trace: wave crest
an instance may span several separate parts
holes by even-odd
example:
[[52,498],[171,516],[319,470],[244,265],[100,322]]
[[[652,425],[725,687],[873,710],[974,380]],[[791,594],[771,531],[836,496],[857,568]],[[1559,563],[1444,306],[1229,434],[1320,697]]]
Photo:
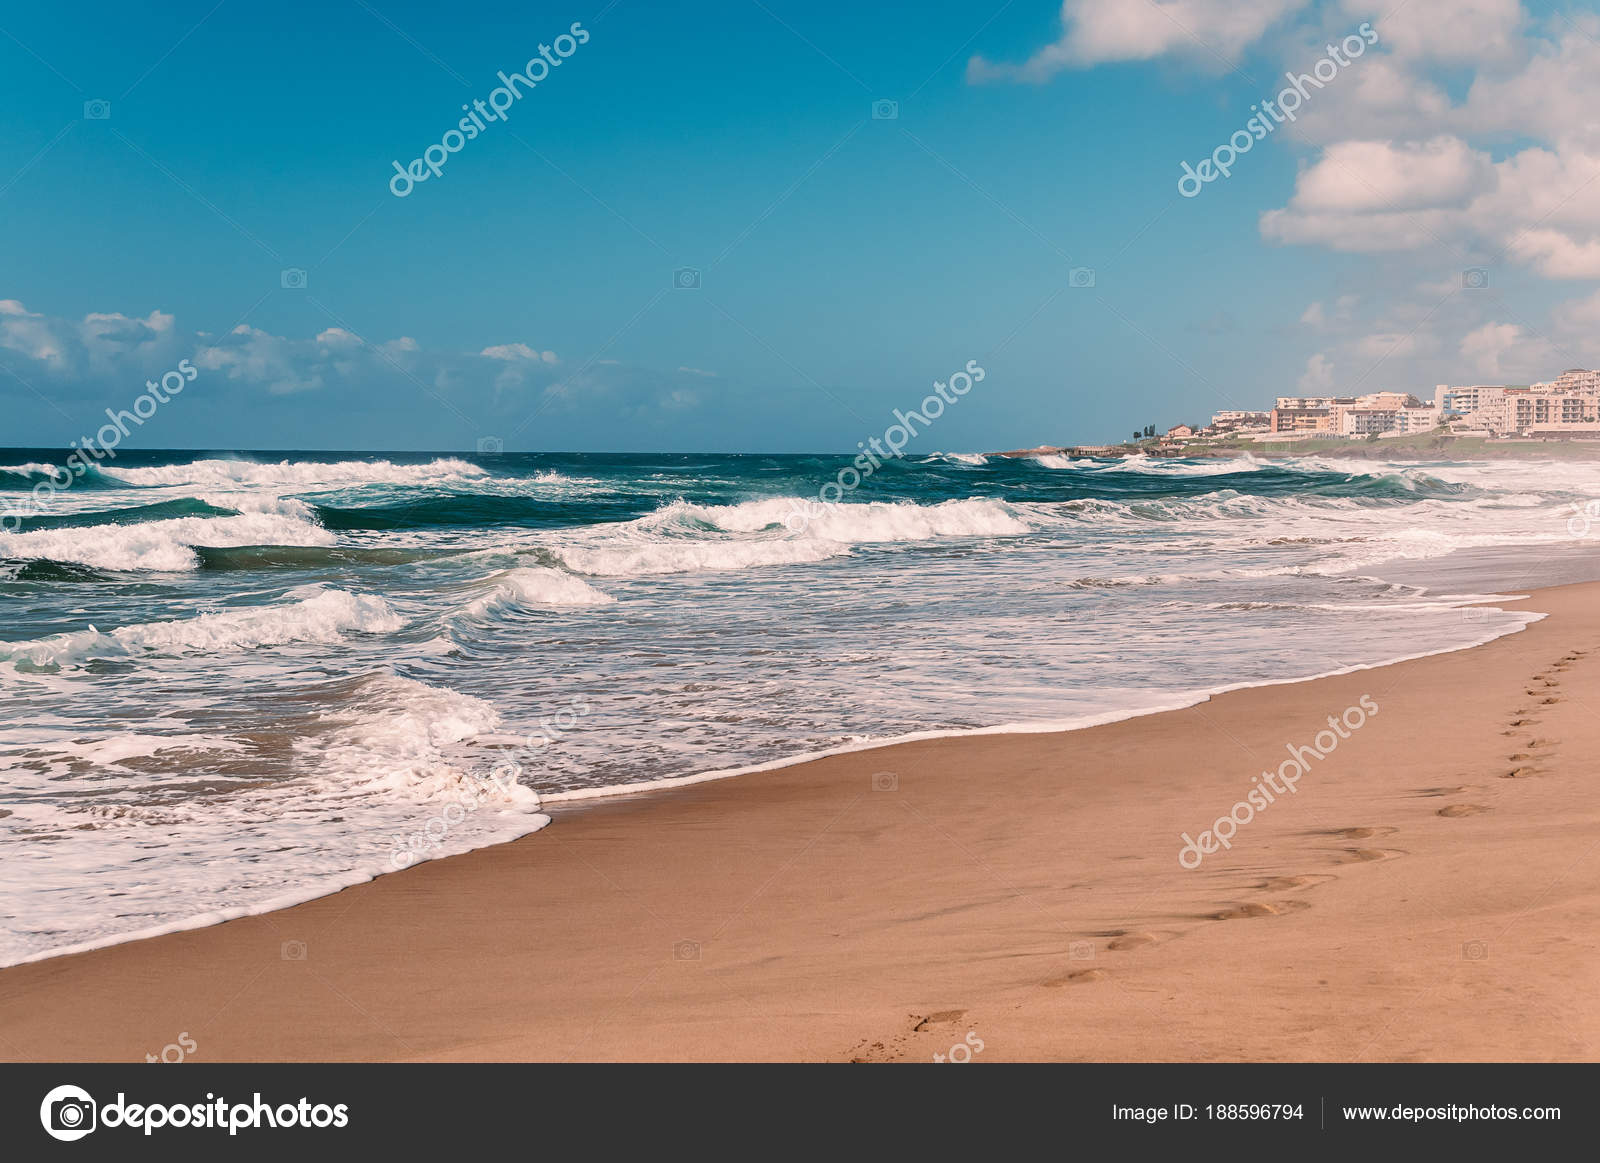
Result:
[[224,610],[189,619],[131,625],[106,632],[91,629],[35,641],[0,645],[0,658],[27,664],[30,669],[50,669],[89,658],[150,654],[172,655],[193,653],[213,654],[295,643],[335,643],[348,632],[387,633],[401,629],[406,623],[382,597],[327,588],[288,604]]
[[189,517],[127,525],[98,525],[17,533],[0,533],[0,559],[54,561],[119,572],[181,572],[199,569],[200,560],[195,547],[217,548],[261,545],[330,546],[337,542],[332,533],[291,512],[248,512],[228,517]]

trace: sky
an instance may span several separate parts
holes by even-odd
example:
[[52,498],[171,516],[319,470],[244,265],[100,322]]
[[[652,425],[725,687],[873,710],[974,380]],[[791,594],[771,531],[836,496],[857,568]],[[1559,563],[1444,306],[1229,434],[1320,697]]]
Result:
[[196,376],[126,437],[125,448],[471,450],[487,437],[510,451],[853,451],[973,361],[987,374],[916,437],[915,451],[971,451],[1121,439],[1138,427],[1203,421],[1218,408],[1269,408],[1274,395],[1405,390],[1427,397],[1437,383],[1527,383],[1600,362],[1600,23],[1592,7],[1497,0],[976,0],[877,5],[810,0],[481,2],[466,8],[392,0],[84,2],[0,13],[0,445],[55,447],[88,437],[186,359]]

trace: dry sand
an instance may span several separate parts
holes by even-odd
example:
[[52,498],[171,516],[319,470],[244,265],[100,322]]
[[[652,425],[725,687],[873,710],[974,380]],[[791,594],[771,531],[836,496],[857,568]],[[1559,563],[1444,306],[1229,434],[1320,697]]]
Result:
[[[907,744],[560,813],[551,827],[522,841],[424,865],[282,912],[0,971],[0,1058],[139,1060],[188,1032],[199,1060],[848,1059],[922,1061],[978,1039],[977,1060],[1593,1060],[1600,1051],[1600,1006],[1592,985],[1600,943],[1600,617],[1600,584],[1540,590],[1524,604],[1551,617],[1484,647],[1335,678],[1228,693],[1193,708],[1065,734],[968,737]],[[1366,695],[1380,710],[1193,872],[1179,867],[1180,832],[1196,836],[1249,791],[1253,779]],[[304,942],[305,959],[284,959],[285,942]]]

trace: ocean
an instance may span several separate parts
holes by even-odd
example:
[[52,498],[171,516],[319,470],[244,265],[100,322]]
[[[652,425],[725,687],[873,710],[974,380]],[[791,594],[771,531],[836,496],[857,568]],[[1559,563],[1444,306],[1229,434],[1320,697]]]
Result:
[[1600,463],[1397,463],[1351,459],[1106,460],[937,454],[891,461],[827,508],[806,503],[850,465],[849,457],[737,455],[523,455],[128,452],[60,488],[62,451],[12,450],[0,466],[0,597],[3,601],[0,841],[0,965],[285,906],[421,861],[511,839],[546,826],[549,805],[923,735],[1070,728],[1188,704],[1220,689],[1285,681],[1467,646],[1522,628],[1532,614],[1463,606],[1477,594],[1445,560],[1458,549],[1503,547],[1538,585],[1541,563],[1588,537]]

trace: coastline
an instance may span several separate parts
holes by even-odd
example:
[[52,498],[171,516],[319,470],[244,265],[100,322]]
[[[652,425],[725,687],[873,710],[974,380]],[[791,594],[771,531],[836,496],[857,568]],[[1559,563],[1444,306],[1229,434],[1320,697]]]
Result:
[[1012,460],[1058,455],[1076,458],[1121,459],[1140,457],[1154,460],[1251,458],[1262,461],[1291,460],[1312,457],[1369,460],[1402,463],[1469,462],[1482,460],[1600,462],[1600,439],[1500,440],[1427,436],[1374,442],[1352,439],[1245,442],[1230,443],[1198,442],[1166,447],[1125,445],[1099,446],[1046,446],[990,452],[982,454]]
[[[1310,675],[1227,684],[1207,689],[1173,693],[1170,701],[1145,707],[1114,710],[1067,720],[1025,721],[973,728],[935,729],[852,743],[740,766],[616,785],[604,785],[541,794],[540,807],[563,805],[582,806],[590,802],[650,796],[704,783],[762,774],[841,756],[878,751],[909,743],[978,736],[1060,734],[1189,708],[1232,691],[1296,684],[1372,670],[1422,658],[1474,649],[1505,635],[1517,633],[1546,615],[1529,613],[1523,626],[1509,628],[1475,641],[1373,663],[1353,664]],[[405,870],[392,867],[371,871],[355,869],[333,875],[257,905],[214,910],[150,928],[112,935],[82,943],[31,954],[17,961],[0,964],[0,970],[212,926],[249,917],[281,912]],[[430,860],[445,859],[524,839],[550,825],[552,816],[539,812],[527,817],[527,828],[513,835],[473,840],[462,846],[450,847]],[[1520,601],[1526,595],[1494,594],[1495,601]],[[1586,570],[1579,580],[1590,580],[1594,571]]]
[[[1580,989],[1600,939],[1600,857],[1588,850],[1600,811],[1580,767],[1600,728],[1586,709],[1600,701],[1600,582],[1537,590],[1516,607],[1550,616],[1482,646],[1293,683],[1243,687],[1193,705],[1060,733],[972,733],[872,747],[730,778],[560,809],[543,834],[419,865],[292,908],[0,970],[0,1057],[133,1060],[189,1031],[204,1059],[928,1059],[976,1031],[986,1060],[1592,1058],[1600,1020]],[[1179,867],[1180,832],[1196,835],[1249,791],[1251,775],[1366,694],[1382,709],[1196,871]]]

